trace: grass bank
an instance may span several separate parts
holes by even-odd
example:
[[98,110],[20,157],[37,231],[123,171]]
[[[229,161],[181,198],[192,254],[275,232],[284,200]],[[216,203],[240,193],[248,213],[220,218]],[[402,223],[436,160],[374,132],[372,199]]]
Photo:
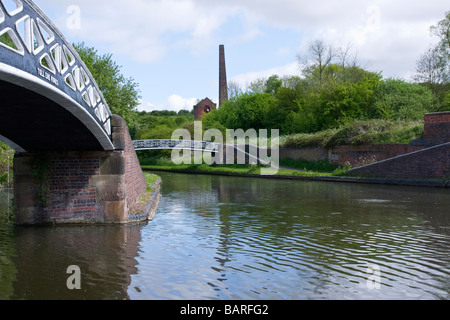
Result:
[[[182,171],[209,173],[226,173],[233,174],[256,175],[260,175],[263,166],[257,165],[241,165],[235,164],[229,165],[225,164],[221,165],[195,164],[189,164],[175,165],[169,158],[153,158],[141,161],[141,167],[145,170],[159,170]],[[327,161],[312,161],[285,159],[281,159],[279,168],[277,175],[286,175],[312,177],[319,176],[340,176],[344,175],[348,168],[332,164]]]
[[380,120],[355,121],[335,129],[330,129],[310,134],[302,133],[280,137],[280,146],[285,147],[323,147],[327,148],[340,145],[367,145],[390,144],[408,144],[411,140],[422,137],[424,128],[423,122],[398,121]]
[[[290,168],[281,167],[276,175],[266,176],[260,174],[261,167],[248,165],[234,165],[210,166],[206,164],[196,165],[142,165],[142,170],[164,171],[197,174],[208,174],[215,175],[236,176],[262,178],[266,177],[274,179],[305,180],[329,182],[364,183],[369,184],[429,187],[450,188],[450,181],[443,179],[434,180],[412,179],[396,179],[358,176],[353,176],[346,173],[348,168],[338,166],[338,167],[331,171],[332,167],[327,168],[328,165],[324,163],[317,163],[313,162],[308,164],[314,167],[320,166],[316,171],[311,170]],[[297,163],[300,168],[306,163]]]
[[154,191],[152,188],[152,187],[155,183],[160,177],[158,175],[146,172],[144,172],[144,176],[146,180],[147,186],[147,191],[153,192]]

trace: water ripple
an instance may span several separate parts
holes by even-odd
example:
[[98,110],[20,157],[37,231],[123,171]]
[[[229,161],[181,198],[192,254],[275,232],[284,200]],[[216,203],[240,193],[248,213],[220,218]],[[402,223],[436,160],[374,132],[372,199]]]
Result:
[[[166,189],[155,221],[142,231],[141,251],[138,260],[138,271],[132,278],[132,288],[139,284],[140,292],[132,289],[135,298],[217,299],[445,299],[449,297],[450,236],[447,231],[448,223],[442,211],[448,201],[446,195],[433,190],[424,199],[416,189],[400,189],[399,194],[378,188],[329,184],[290,183],[274,181],[270,184],[263,180],[240,179],[238,183],[232,178],[204,177],[191,176],[188,183],[180,182],[180,186],[193,185],[209,186],[204,191],[212,195],[195,200],[199,188],[171,193],[170,188]],[[380,289],[371,289],[369,281],[378,275]],[[434,211],[420,210],[428,200]],[[298,196],[288,198],[286,190]],[[177,182],[186,178],[183,176],[176,176]],[[352,199],[354,193],[361,201]],[[218,200],[208,204],[209,198]],[[437,219],[441,219],[441,224],[436,226]],[[406,200],[399,200],[400,194]],[[372,271],[379,270],[379,275]]]

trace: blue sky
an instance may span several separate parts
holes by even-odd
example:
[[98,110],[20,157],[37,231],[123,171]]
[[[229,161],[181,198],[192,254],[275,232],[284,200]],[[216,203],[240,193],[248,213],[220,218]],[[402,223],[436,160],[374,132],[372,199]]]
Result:
[[84,42],[88,46],[95,47],[100,54],[111,53],[127,78],[132,78],[138,83],[142,98],[141,110],[191,110],[196,101],[208,97],[214,101],[218,100],[219,44],[225,45],[228,80],[237,83],[244,89],[250,82],[273,75],[300,75],[300,69],[296,59],[297,54],[305,54],[309,43],[318,38],[337,47],[346,47],[349,43],[361,66],[372,71],[382,71],[383,77],[395,77],[409,80],[415,70],[417,58],[435,41],[429,33],[429,27],[444,18],[445,12],[450,10],[447,0],[412,1],[400,0],[343,0],[339,1],[325,0],[306,1],[302,0],[136,0],[34,0],[36,4],[42,9],[63,33],[69,42]]

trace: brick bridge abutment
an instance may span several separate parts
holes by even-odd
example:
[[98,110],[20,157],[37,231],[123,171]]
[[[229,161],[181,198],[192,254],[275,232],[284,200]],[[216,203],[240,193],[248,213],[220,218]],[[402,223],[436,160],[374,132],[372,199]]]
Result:
[[112,138],[115,150],[111,151],[66,151],[16,154],[14,162],[14,191],[16,223],[20,225],[79,223],[108,224],[118,224],[152,219],[159,199],[159,180],[152,194],[147,187],[146,179],[141,169],[126,123],[121,117],[115,115],[111,118]]

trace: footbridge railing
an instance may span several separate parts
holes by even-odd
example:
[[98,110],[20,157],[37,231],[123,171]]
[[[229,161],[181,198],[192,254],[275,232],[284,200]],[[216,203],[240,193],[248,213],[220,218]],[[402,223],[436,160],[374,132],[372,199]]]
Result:
[[220,151],[221,145],[217,143],[211,142],[200,141],[188,140],[182,140],[160,139],[154,139],[150,140],[136,140],[132,142],[136,151],[145,150],[152,150],[175,149],[182,149],[187,150],[208,152],[215,153]]

